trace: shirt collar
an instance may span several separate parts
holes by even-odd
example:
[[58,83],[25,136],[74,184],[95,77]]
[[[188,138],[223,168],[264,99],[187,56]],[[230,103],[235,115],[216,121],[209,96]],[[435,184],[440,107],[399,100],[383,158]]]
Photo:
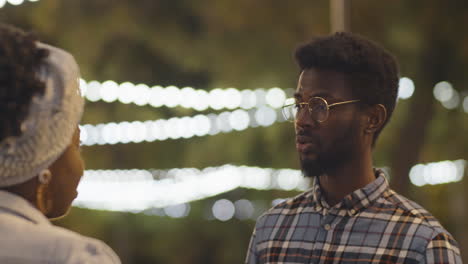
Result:
[[50,224],[49,220],[37,209],[33,206],[28,201],[21,197],[15,194],[5,191],[0,190],[0,211],[5,211],[9,213],[25,219],[32,222],[36,224]]
[[337,210],[337,213],[344,212],[350,216],[354,215],[363,209],[367,208],[375,200],[383,195],[385,191],[389,190],[389,185],[387,180],[383,171],[379,169],[375,169],[376,179],[364,187],[353,192],[344,197],[343,200],[331,208],[328,204],[324,198],[320,185],[319,179],[315,177],[312,189],[312,197],[315,203],[313,205],[314,209],[319,212],[325,210],[330,211]]

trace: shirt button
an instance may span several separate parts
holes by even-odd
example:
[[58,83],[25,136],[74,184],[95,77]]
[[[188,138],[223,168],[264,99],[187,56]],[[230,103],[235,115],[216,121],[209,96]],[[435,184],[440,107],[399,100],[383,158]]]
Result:
[[331,228],[332,227],[328,224],[325,224],[324,227],[325,230],[329,231]]
[[352,209],[351,208],[350,212],[353,216],[356,212],[356,210]]

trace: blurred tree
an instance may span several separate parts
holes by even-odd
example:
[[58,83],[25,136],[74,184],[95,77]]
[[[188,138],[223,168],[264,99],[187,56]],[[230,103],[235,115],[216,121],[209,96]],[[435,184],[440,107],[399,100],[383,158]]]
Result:
[[[36,3],[26,3],[20,6],[8,5],[0,9],[1,21],[36,31],[44,41],[61,47],[73,53],[79,62],[84,79],[104,81],[108,79],[153,85],[189,86],[201,89],[236,87],[240,89],[278,86],[284,88],[294,87],[298,73],[291,54],[298,43],[329,32],[329,2],[325,0],[315,1],[297,0],[288,2],[276,0],[254,1],[243,0],[165,1],[143,0],[137,2],[128,0],[42,0]],[[379,2],[370,0],[352,1],[351,30],[381,43],[397,56],[401,66],[402,74],[415,80],[416,91],[411,99],[399,102],[392,121],[380,138],[375,157],[376,166],[390,166],[392,187],[405,194],[422,201],[459,238],[468,237],[460,222],[446,216],[454,214],[445,205],[451,201],[445,194],[462,191],[451,185],[417,188],[409,184],[408,172],[415,163],[468,157],[468,115],[459,109],[449,110],[442,108],[432,97],[433,86],[439,81],[448,80],[461,92],[460,87],[467,87],[465,71],[468,60],[468,36],[461,29],[468,21],[468,7],[466,2],[453,0],[443,1],[427,0]],[[104,239],[117,249],[127,263],[238,263],[242,261],[253,221],[220,223],[202,221],[202,213],[196,213],[188,219],[176,220],[141,215],[109,213],[80,210],[64,220],[63,225]],[[283,123],[267,128],[256,128],[245,131],[187,140],[173,140],[141,144],[122,144],[111,146],[96,146],[85,148],[84,155],[89,168],[157,168],[217,166],[228,163],[280,168],[297,168],[297,158],[294,148],[292,126]],[[88,103],[83,122],[92,124],[115,121],[148,120],[195,114],[191,110],[143,107],[98,102]],[[252,199],[271,200],[275,197],[291,196],[296,193],[248,192]],[[467,206],[466,198],[457,206]]]
[[[446,152],[439,153],[439,157],[426,155],[427,147],[433,148],[438,147],[428,140],[431,124],[434,119],[435,110],[433,88],[436,83],[449,80],[456,87],[464,87],[466,80],[463,69],[467,67],[468,58],[467,54],[468,36],[457,31],[458,27],[468,22],[468,7],[465,2],[455,1],[397,1],[383,4],[372,1],[355,1],[353,5],[353,31],[369,36],[382,43],[398,57],[403,75],[412,78],[416,87],[415,93],[409,102],[409,105],[400,121],[398,131],[391,133],[383,132],[391,136],[393,141],[397,138],[398,144],[387,150],[394,154],[388,159],[392,172],[392,186],[401,193],[410,196],[408,172],[413,165],[419,162],[427,162],[450,157],[454,159],[468,156],[466,152],[454,157],[450,150]],[[444,138],[451,137],[460,134],[461,130],[451,130],[449,134],[445,134]],[[452,147],[462,143],[466,146],[467,140],[452,141]],[[457,120],[466,120],[466,116],[460,115]]]

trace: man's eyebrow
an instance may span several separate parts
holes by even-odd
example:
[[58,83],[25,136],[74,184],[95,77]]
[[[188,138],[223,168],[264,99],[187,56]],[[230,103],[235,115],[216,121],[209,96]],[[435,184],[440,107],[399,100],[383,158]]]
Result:
[[[335,99],[335,97],[330,94],[326,92],[318,92],[313,94],[309,96],[312,97],[321,97],[325,99]],[[302,99],[302,94],[298,92],[297,92],[293,95],[295,99]]]
[[328,98],[330,99],[335,97],[326,92],[318,92],[320,93],[316,93],[310,96],[313,97],[317,97]]

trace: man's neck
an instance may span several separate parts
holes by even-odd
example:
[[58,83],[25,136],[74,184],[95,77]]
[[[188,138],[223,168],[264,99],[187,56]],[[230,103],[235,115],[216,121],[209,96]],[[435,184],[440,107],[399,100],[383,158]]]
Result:
[[323,175],[319,176],[319,180],[322,192],[327,202],[330,206],[333,206],[340,202],[344,197],[358,189],[362,188],[368,184],[375,180],[375,175],[373,170],[371,153],[367,153],[359,158],[351,161]]

